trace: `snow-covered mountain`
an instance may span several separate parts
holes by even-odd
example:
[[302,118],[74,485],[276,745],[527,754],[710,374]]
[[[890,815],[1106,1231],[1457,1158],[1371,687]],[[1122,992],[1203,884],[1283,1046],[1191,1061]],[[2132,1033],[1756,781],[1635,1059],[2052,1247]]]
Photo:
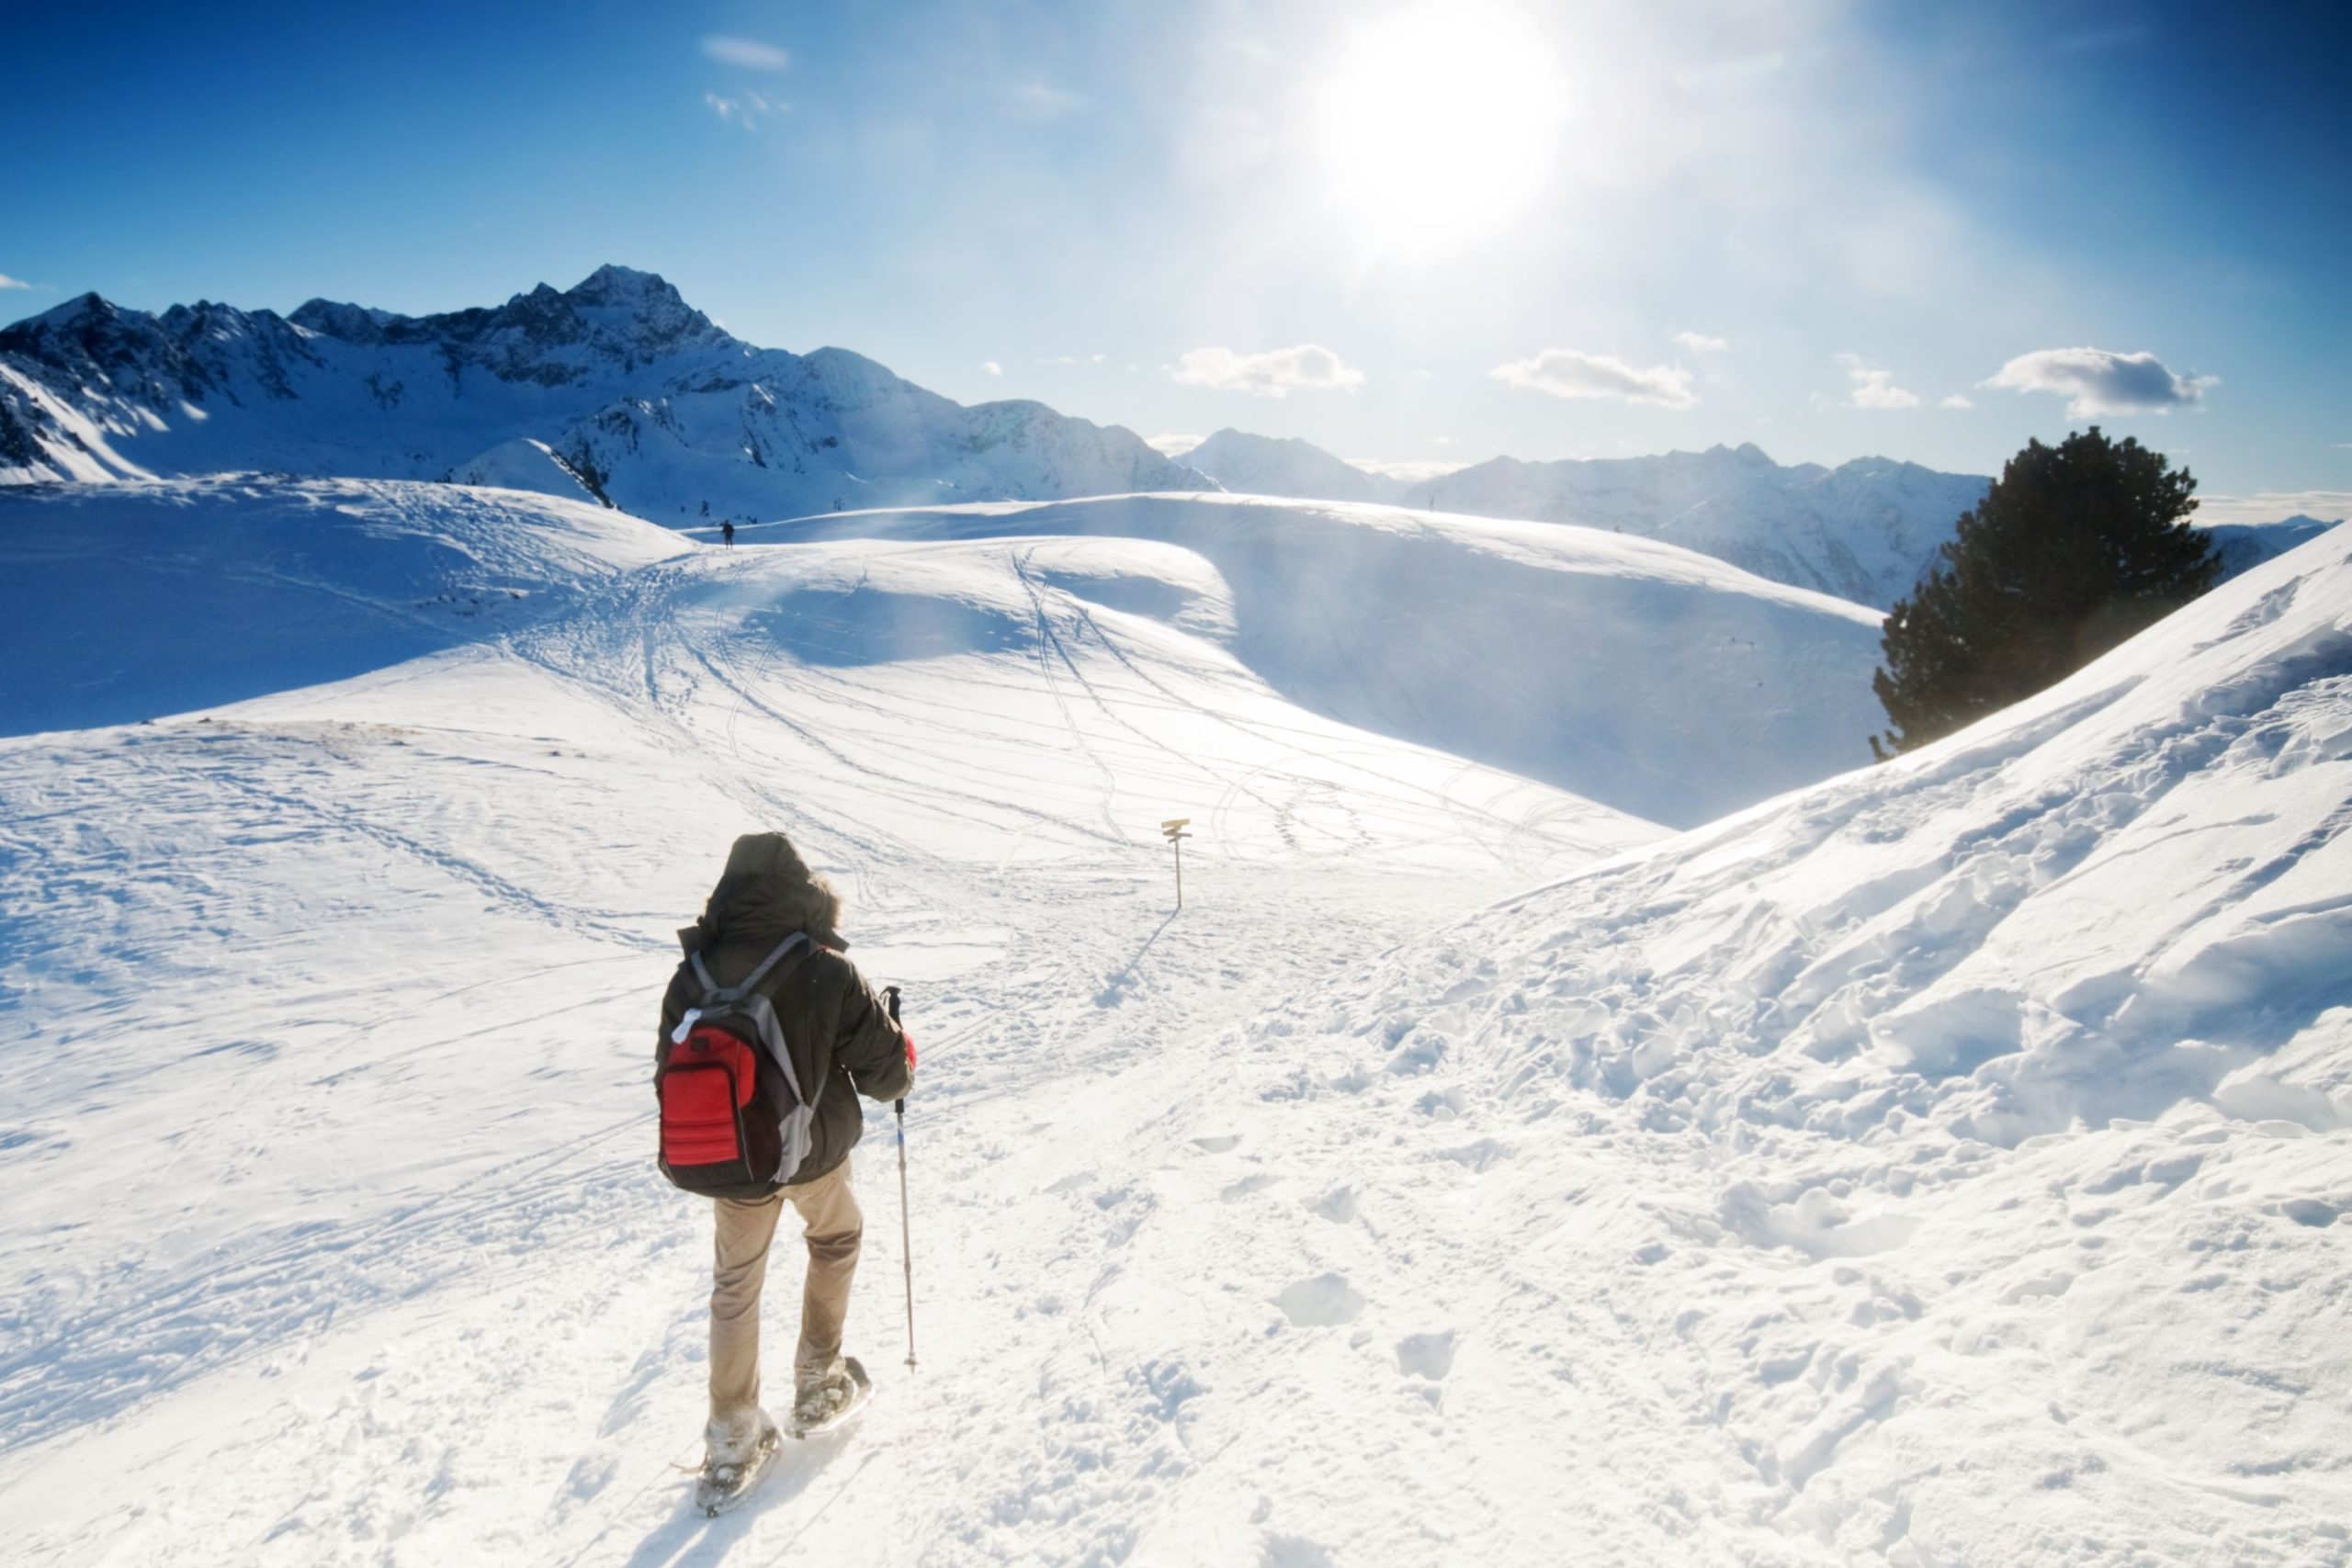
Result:
[[565,493],[575,482],[616,506],[663,523],[795,515],[856,506],[1202,488],[1201,476],[1158,455],[1130,432],[1063,416],[1035,401],[956,405],[845,349],[823,348],[805,355],[751,346],[724,333],[654,275],[606,265],[567,292],[543,285],[500,306],[418,318],[315,299],[288,316],[205,302],[153,314],[117,307],[91,293],[0,331],[0,481],[93,480],[246,471],[434,480],[490,475],[493,482]]
[[1198,446],[1182,455],[1181,461],[1214,479],[1227,491],[1271,496],[1341,501],[1390,502],[1401,500],[1409,487],[1404,482],[1362,469],[1304,440],[1257,435],[1228,427],[1213,434]]
[[[1455,673],[1424,699],[1503,705],[1530,660],[1572,664],[1679,596],[1760,595],[1757,626],[1825,603],[1657,544],[1554,527],[1213,499],[929,511],[755,530],[732,552],[582,502],[387,481],[220,480],[0,494],[0,662],[135,723],[0,738],[0,1540],[25,1563],[882,1562],[2068,1564],[2340,1562],[2352,1506],[2345,1214],[2352,1210],[2352,535],[2333,532],[2222,588],[2042,696],[1939,744],[1683,834],[1295,701],[1385,625]],[[653,1173],[646,1037],[650,1008],[731,834],[781,826],[843,885],[865,973],[904,986],[924,1066],[907,1115],[921,1369],[907,1370],[888,1112],[877,1111],[856,1179],[869,1218],[849,1330],[881,1389],[857,1430],[788,1451],[752,1506],[712,1524],[682,1506],[703,1420],[708,1219]],[[1628,705],[1740,694],[1628,660],[1592,671]],[[1690,653],[1804,690],[1795,631]],[[243,684],[192,694],[164,682],[240,637],[255,644]],[[1499,665],[1464,607],[1482,593],[1498,626],[1543,625]],[[1193,818],[1180,914],[1157,824]],[[1267,627],[1281,586],[1331,644]],[[789,1334],[790,1273],[769,1296],[771,1345]],[[311,646],[335,616],[384,646]]]

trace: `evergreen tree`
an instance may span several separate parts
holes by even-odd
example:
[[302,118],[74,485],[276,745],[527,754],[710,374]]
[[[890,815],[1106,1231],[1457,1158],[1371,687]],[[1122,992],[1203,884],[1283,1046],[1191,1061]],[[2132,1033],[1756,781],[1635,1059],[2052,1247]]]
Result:
[[2128,436],[2117,444],[2093,426],[2053,447],[2034,440],[2008,462],[1978,507],[1962,516],[1938,566],[1890,612],[1882,641],[1885,660],[1872,682],[1893,727],[1871,744],[1880,760],[1940,738],[2049,686],[2212,587],[2222,569],[2208,534],[2186,521],[2196,506],[2194,478]]

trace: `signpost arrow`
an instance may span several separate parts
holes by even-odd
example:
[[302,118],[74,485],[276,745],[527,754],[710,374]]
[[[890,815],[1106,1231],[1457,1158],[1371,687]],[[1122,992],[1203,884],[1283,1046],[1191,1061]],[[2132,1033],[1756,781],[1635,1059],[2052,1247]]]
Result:
[[1164,821],[1160,829],[1174,850],[1176,896],[1176,907],[1180,911],[1182,906],[1182,840],[1192,836],[1183,830],[1189,824],[1190,818],[1176,818]]

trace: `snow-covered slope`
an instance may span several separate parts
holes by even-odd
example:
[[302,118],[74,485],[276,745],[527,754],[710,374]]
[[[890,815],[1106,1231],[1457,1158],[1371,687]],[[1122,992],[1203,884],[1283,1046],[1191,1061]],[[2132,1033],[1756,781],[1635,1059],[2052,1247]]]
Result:
[[1183,454],[1181,460],[1233,492],[1317,500],[1391,502],[1403,498],[1407,484],[1365,471],[1301,439],[1261,436],[1227,427],[1212,434],[1200,446]]
[[1686,827],[1867,759],[1866,737],[1882,716],[1868,682],[1879,652],[1879,615],[1854,604],[1760,580],[1686,550],[1578,528],[1412,513],[1398,508],[1212,494],[1091,498],[1071,502],[858,513],[752,528],[745,539],[952,539],[1062,534],[1161,540],[1211,561],[1234,593],[1236,654],[1292,699],[1344,721],[1500,766],[1655,821]]
[[0,331],[0,483],[61,479],[88,481],[255,470],[320,476],[446,479],[519,440],[546,445],[591,491],[622,508],[663,523],[788,514],[854,505],[1059,496],[1198,485],[1194,472],[1159,456],[1130,432],[1063,416],[1034,401],[958,406],[841,348],[799,355],[754,347],[728,335],[654,275],[606,265],[567,292],[543,285],[500,306],[418,318],[314,299],[288,316],[204,302],[151,316],[86,295]]
[[[0,1535],[28,1563],[818,1562],[2079,1564],[2342,1562],[2346,1553],[2352,1037],[2343,826],[2352,812],[2352,536],[2328,536],[2222,590],[2043,698],[1940,745],[1673,840],[1573,795],[1329,718],[1288,700],[1250,663],[1252,502],[1153,502],[1111,537],[1072,507],[825,521],[788,548],[710,549],[605,511],[488,491],[518,554],[492,560],[435,487],[213,485],[87,492],[24,491],[0,504],[0,529],[80,543],[90,596],[147,508],[284,547],[298,515],[312,529],[287,607],[332,591],[403,618],[434,582],[556,583],[420,656],[345,680],[143,725],[0,739]],[[708,1525],[682,1507],[700,1425],[708,1221],[651,1170],[646,1032],[674,946],[732,832],[782,826],[844,882],[866,972],[904,985],[926,1066],[908,1114],[921,1370],[900,1368],[899,1232],[885,1120],[860,1158],[869,1223],[850,1332],[882,1388],[856,1431],[790,1451],[751,1507]],[[1351,588],[1403,541],[1481,562],[1432,576],[1573,595],[1607,572],[1724,593],[1716,567],[1650,545],[1256,503],[1313,537]],[[1184,912],[1170,912],[1159,818],[1192,816]],[[767,1333],[788,1338],[790,1268],[780,1261]],[[209,655],[223,624],[197,617],[185,653]]]
[[[1209,494],[847,514],[741,530],[742,540],[937,543],[1080,536],[1100,541],[1082,577],[1083,598],[1174,621],[1292,702],[1343,723],[1508,770],[1649,821],[1685,826],[1861,761],[1877,710],[1867,683],[1877,649],[1876,617],[1859,607],[1758,581],[1682,550],[1582,530]],[[576,605],[617,572],[685,547],[677,536],[621,514],[517,491],[364,480],[285,482],[226,479],[113,487],[32,487],[0,492],[0,558],[27,592],[26,609],[0,625],[0,660],[27,675],[0,694],[0,734],[125,722],[354,674],[432,649],[493,637]],[[897,625],[897,598],[851,586],[808,593],[809,615],[856,623],[869,639]],[[382,547],[340,568],[355,520]],[[1117,566],[1136,558],[1190,563],[1173,578]],[[985,633],[990,647],[1019,642],[1019,626]],[[1078,568],[1039,567],[1046,587]],[[974,637],[991,620],[952,615]]]
[[289,482],[227,479],[144,485],[49,487],[0,491],[0,735],[131,722],[356,675],[435,649],[496,637],[579,604],[620,575],[690,547],[675,535],[581,499],[570,502],[503,491],[366,480]]
[[[1122,1251],[1122,1299],[1295,1279],[1268,1309],[1147,1315],[1106,1356],[1184,1368],[1206,1390],[1186,1435],[1203,1490],[1262,1488],[1292,1530],[1346,1561],[1497,1561],[2076,1563],[2344,1562],[2352,1508],[2352,1263],[2340,1222],[2352,1207],[2352,536],[2339,531],[2226,587],[2053,690],[1953,739],[1500,905],[1249,1026],[1238,1083],[1175,1108],[1149,1192],[1169,1214]],[[1177,1133],[1213,1126],[1237,1143],[1221,1178],[1248,1191],[1238,1256],[1202,1280]],[[1295,1503],[1310,1461],[1317,1502]]]
[[461,486],[518,490],[556,496],[573,501],[594,499],[594,491],[575,467],[544,442],[522,436],[500,443],[458,467],[450,474],[450,482]]

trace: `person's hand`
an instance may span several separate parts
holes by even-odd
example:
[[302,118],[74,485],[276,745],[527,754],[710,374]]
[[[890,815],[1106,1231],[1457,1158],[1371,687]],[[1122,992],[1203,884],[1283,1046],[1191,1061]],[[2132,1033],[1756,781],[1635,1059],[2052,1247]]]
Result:
[[911,1075],[917,1065],[917,1050],[910,1032],[902,1030],[902,1034],[908,1068]]

